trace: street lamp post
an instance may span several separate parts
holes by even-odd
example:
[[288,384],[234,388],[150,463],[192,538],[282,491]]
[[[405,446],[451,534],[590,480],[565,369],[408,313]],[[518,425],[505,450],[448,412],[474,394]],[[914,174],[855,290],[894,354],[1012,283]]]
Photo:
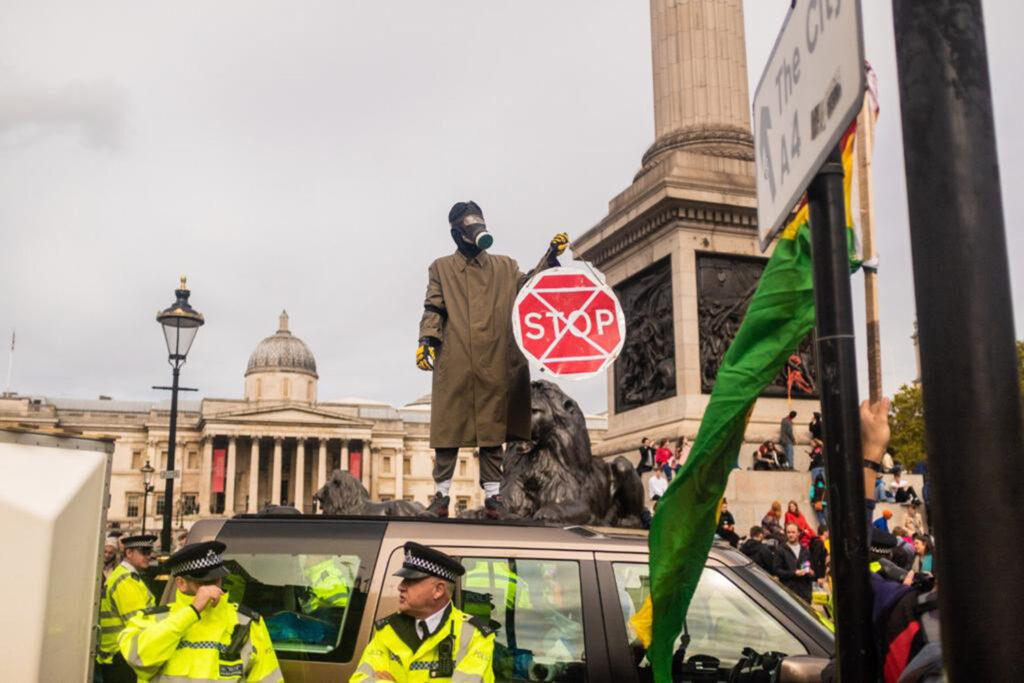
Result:
[[172,368],[173,378],[171,390],[171,400],[166,481],[165,485],[162,527],[160,542],[163,552],[169,552],[171,547],[171,528],[172,524],[177,412],[177,397],[179,389],[179,374],[198,329],[204,322],[203,316],[192,308],[188,301],[190,293],[186,286],[186,278],[182,276],[179,289],[175,290],[176,300],[172,305],[157,314],[156,319],[162,325],[168,352],[168,360]]
[[140,470],[143,476],[144,488],[144,500],[142,508],[142,528],[141,533],[145,536],[146,528],[146,519],[148,512],[148,494],[154,490],[152,483],[152,477],[155,471],[148,460]]

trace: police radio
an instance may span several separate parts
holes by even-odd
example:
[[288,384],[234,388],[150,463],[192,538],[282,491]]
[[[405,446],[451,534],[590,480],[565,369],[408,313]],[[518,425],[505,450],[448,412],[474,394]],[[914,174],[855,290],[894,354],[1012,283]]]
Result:
[[438,644],[438,656],[437,669],[430,671],[430,678],[449,678],[453,676],[455,669],[455,663],[453,657],[455,635],[454,634],[454,619],[451,623],[450,635]]

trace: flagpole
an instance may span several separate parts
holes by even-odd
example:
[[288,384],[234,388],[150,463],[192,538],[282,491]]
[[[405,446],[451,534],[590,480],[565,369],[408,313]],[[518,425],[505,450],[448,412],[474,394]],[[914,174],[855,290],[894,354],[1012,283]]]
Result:
[[859,200],[859,218],[863,251],[867,342],[867,360],[870,400],[874,403],[882,398],[882,383],[877,271],[874,261],[876,257],[875,249],[873,200],[871,176],[873,141],[875,123],[874,104],[870,96],[865,96],[863,105],[857,119],[857,133],[855,141],[855,162],[857,166],[857,180]]

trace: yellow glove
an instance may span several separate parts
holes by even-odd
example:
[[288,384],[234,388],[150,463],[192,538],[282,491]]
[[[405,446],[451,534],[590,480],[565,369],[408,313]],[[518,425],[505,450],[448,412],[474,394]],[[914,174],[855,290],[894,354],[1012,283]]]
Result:
[[561,256],[569,244],[568,233],[562,232],[551,238],[550,247],[555,256]]
[[435,349],[431,346],[425,343],[421,343],[416,352],[416,363],[418,368],[424,371],[432,371],[434,367],[434,360],[436,356]]

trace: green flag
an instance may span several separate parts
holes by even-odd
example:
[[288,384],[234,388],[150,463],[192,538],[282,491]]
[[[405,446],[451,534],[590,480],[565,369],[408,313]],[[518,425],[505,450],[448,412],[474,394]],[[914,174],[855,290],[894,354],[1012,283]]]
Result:
[[671,681],[671,663],[674,642],[680,631],[714,537],[719,506],[743,439],[749,414],[757,397],[774,378],[814,325],[814,312],[809,229],[804,223],[790,239],[780,239],[748,307],[745,318],[723,360],[697,436],[687,460],[659,502],[649,535],[650,569],[654,615],[650,656],[656,681]]
[[[780,236],[735,337],[725,354],[697,435],[687,461],[659,501],[649,535],[651,592],[653,607],[653,630],[649,656],[658,683],[670,681],[674,641],[681,631],[689,604],[700,578],[717,526],[718,511],[730,473],[735,467],[752,406],[813,327],[815,320],[808,207],[805,202]],[[849,204],[854,125],[842,140],[847,208]],[[852,229],[847,231],[852,264],[856,265],[855,239]]]

